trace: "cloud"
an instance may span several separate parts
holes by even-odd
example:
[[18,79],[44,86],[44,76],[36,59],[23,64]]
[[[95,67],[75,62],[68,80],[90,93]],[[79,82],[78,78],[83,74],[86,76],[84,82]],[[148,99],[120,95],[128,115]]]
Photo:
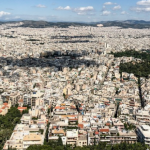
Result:
[[62,7],[60,6],[56,9],[61,10],[71,10],[71,7],[70,6]]
[[121,14],[123,15],[128,14],[126,11],[122,11]]
[[150,0],[141,0],[143,1],[139,1],[135,4],[137,4],[136,7],[132,7],[131,10],[138,12],[150,12]]
[[72,8],[69,6],[64,7],[60,6],[56,9],[59,10],[71,10],[73,12],[77,13],[79,15],[94,14],[93,12],[94,10],[93,6],[81,7],[76,8]]
[[65,9],[64,8],[60,6],[56,9],[61,10]]
[[0,18],[6,16],[10,15],[12,13],[1,11],[0,12]]
[[20,16],[16,16],[13,18],[17,19],[20,19]]
[[114,5],[113,10],[117,10],[121,9],[121,6],[119,5],[116,6],[115,7]]
[[138,12],[150,12],[150,7],[135,7],[131,8],[131,10]]
[[41,4],[40,4],[35,7],[42,8],[46,8],[46,6]]
[[106,10],[102,12],[102,15],[106,16],[111,14],[111,12]]
[[109,2],[105,2],[104,5],[113,5],[115,3]]
[[79,15],[93,14],[93,10],[94,10],[93,6],[86,6],[88,7],[84,7],[74,8],[73,11],[75,12]]
[[150,6],[150,0],[141,0],[143,1],[139,1],[138,0],[137,5],[146,6]]
[[93,6],[88,6],[86,7],[80,7],[79,10],[82,11],[90,11],[94,9]]
[[67,6],[63,9],[66,10],[71,10],[71,7],[69,6]]

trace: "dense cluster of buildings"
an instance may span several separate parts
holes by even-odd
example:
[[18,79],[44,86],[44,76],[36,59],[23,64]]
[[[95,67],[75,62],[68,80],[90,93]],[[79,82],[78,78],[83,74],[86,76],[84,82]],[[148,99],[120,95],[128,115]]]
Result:
[[141,102],[139,96],[139,91],[137,83],[137,79],[134,74],[122,73],[122,77],[120,76],[119,69],[120,62],[127,62],[134,61],[135,58],[129,57],[115,58],[110,52],[122,51],[127,49],[146,50],[150,48],[148,29],[121,29],[117,27],[80,27],[58,28],[43,28],[39,29],[18,27],[23,23],[5,24],[0,26],[0,114],[5,115],[11,106],[19,105],[18,110],[23,111],[27,106],[30,107],[28,114],[24,114],[21,119],[21,123],[16,125],[10,138],[6,142],[3,149],[6,150],[10,147],[15,148],[18,150],[23,150],[30,146],[35,144],[40,145],[45,144],[43,143],[48,130],[48,141],[57,140],[60,136],[64,145],[68,144],[80,146],[92,145],[101,141],[110,144],[115,144],[123,142],[134,143],[138,141],[144,142],[150,146],[150,119],[150,95],[149,91],[150,79],[141,78],[142,86],[142,93],[146,104],[144,108],[141,108]]

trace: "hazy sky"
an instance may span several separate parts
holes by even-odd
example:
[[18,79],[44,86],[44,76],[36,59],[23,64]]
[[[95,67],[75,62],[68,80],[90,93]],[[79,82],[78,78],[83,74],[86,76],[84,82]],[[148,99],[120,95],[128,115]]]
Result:
[[93,22],[97,21],[116,20],[125,20],[129,19],[140,20],[150,20],[150,0],[113,0],[109,1],[103,0],[0,0],[0,20],[15,20],[19,19],[28,20],[36,20],[57,21],[74,21]]

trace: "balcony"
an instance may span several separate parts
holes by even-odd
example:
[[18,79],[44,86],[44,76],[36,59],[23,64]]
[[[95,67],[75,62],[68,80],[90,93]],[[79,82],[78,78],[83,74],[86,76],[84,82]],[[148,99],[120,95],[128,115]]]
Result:
[[150,143],[150,139],[146,138],[145,137],[145,142],[146,142]]
[[76,141],[77,141],[77,138],[67,138],[67,142]]
[[28,142],[23,142],[23,146],[28,145],[42,145],[42,142],[40,141],[26,141]]

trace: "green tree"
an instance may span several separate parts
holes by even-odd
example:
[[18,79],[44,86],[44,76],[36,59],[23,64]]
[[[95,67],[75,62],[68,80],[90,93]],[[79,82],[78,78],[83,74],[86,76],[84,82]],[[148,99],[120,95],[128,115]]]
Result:
[[58,144],[60,146],[62,146],[63,145],[61,137],[59,136],[57,145]]

